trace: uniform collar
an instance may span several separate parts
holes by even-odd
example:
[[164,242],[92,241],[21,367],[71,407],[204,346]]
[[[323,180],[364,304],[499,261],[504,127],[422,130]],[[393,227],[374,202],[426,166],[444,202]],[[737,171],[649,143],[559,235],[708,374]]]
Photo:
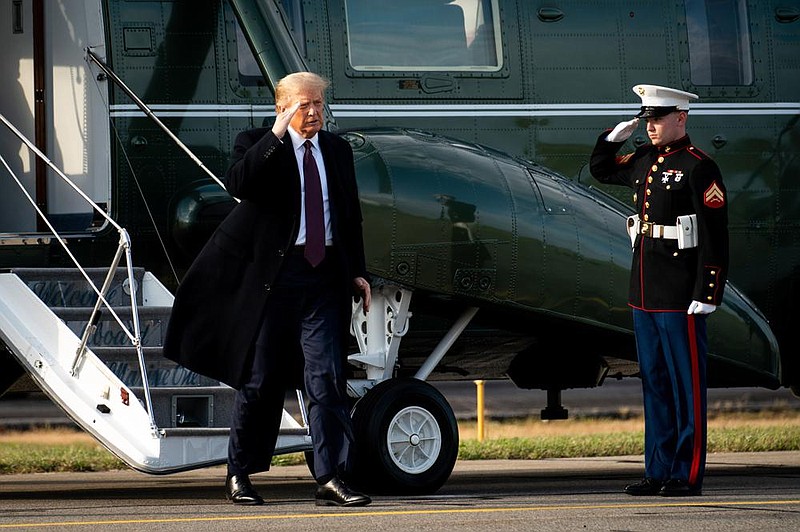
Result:
[[681,138],[671,143],[664,146],[659,146],[657,151],[661,154],[668,154],[677,151],[690,145],[691,143],[688,135],[686,135]]

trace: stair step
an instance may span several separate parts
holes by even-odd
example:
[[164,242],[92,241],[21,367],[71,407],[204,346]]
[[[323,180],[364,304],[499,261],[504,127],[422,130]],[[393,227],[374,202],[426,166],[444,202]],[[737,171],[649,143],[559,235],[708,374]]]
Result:
[[[49,306],[66,307],[92,307],[97,299],[97,295],[77,268],[14,268],[9,270],[19,276],[37,296]],[[126,268],[119,268],[115,274],[105,298],[112,305],[130,305],[130,296],[127,285],[128,280]],[[86,268],[86,272],[97,288],[101,289],[108,271],[108,268]],[[133,272],[137,287],[137,305],[142,303],[142,283],[145,272],[144,268],[134,268]]]
[[[124,361],[131,362],[137,362],[138,356],[135,346],[128,346],[96,346],[91,348],[94,353],[102,360],[107,363],[112,362]],[[143,347],[142,350],[146,361],[160,359],[162,350],[161,346],[150,346],[148,347]],[[164,359],[168,362],[172,363],[171,361]]]
[[[228,435],[230,431],[229,427],[210,428],[202,427],[172,427],[163,429],[165,437],[214,436],[224,436]],[[278,435],[299,436],[307,436],[309,431],[305,428],[281,428]]]
[[[218,386],[219,382],[191,371],[163,357],[161,347],[143,347],[143,353],[147,369],[148,381],[151,387],[187,387]],[[106,346],[104,347],[91,347],[92,351],[108,366],[111,371],[129,387],[142,387],[142,381],[136,349],[132,346]]]
[[[141,337],[141,343],[143,347],[155,347],[163,345],[164,336],[172,307],[153,306],[138,308]],[[111,346],[122,347],[130,345],[130,341],[109,311],[101,309],[96,331],[89,337],[88,346]],[[91,315],[92,308],[64,307],[52,307],[51,309],[78,337],[82,336]],[[132,324],[130,307],[111,307],[120,318],[132,332]]]
[[[229,427],[231,423],[235,390],[226,386],[199,386],[197,387],[151,387],[150,392],[153,405],[153,413],[158,427],[197,427],[212,428]],[[136,387],[131,390],[140,398],[144,397],[143,388]]]
[[[156,424],[161,428],[201,428],[205,429],[224,428],[231,426],[236,390],[224,385],[217,386],[166,387],[151,387],[150,392]],[[295,392],[287,391],[284,402],[284,408],[288,414],[298,420],[302,417]],[[137,398],[144,399],[144,393],[140,386],[131,388]],[[306,433],[304,428],[300,433],[287,432],[286,434],[302,435]]]
[[166,428],[158,426],[163,431],[164,437],[199,437],[222,436],[227,436],[230,432],[230,427],[224,427],[212,428],[204,427],[168,427]]
[[[75,321],[81,319],[87,321],[92,311],[92,307],[61,307],[55,306],[50,309],[63,319]],[[171,307],[165,306],[139,306],[138,308],[140,319],[164,318],[168,318],[171,312]],[[123,319],[130,318],[130,306],[112,306],[111,308]],[[101,314],[100,319],[106,319],[114,321],[110,312],[100,309]]]

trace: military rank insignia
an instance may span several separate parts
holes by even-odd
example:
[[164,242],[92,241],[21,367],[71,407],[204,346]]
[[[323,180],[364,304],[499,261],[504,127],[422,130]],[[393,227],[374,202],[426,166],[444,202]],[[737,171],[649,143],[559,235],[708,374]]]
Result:
[[710,208],[719,208],[725,205],[725,200],[723,191],[715,181],[708,188],[704,193],[704,204]]
[[616,163],[620,165],[622,165],[627,164],[630,160],[634,153],[630,153],[625,155],[616,157]]

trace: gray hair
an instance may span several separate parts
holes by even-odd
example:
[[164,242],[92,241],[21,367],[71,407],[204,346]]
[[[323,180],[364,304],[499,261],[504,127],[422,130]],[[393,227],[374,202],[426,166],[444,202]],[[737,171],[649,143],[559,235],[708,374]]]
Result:
[[276,86],[275,91],[275,101],[276,105],[283,103],[288,99],[300,92],[305,90],[312,91],[319,91],[323,98],[325,89],[329,86],[329,81],[319,75],[309,72],[296,72],[283,77]]

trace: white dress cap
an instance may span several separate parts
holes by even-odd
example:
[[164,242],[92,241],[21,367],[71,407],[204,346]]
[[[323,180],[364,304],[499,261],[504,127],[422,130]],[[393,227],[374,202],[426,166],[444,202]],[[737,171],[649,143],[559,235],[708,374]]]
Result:
[[632,89],[635,94],[641,98],[642,102],[641,112],[636,117],[651,117],[664,116],[677,110],[689,111],[689,100],[699,99],[696,94],[661,86],[641,84],[633,87]]

